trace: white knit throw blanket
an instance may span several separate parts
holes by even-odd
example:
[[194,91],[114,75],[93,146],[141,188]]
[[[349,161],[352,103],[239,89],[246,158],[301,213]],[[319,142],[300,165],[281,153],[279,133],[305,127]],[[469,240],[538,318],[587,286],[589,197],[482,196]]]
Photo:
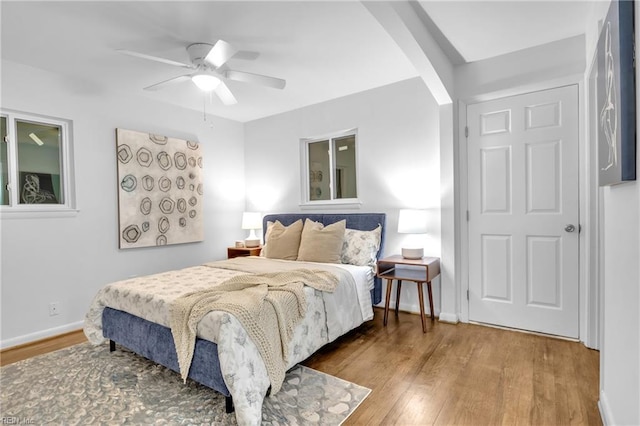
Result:
[[175,300],[170,309],[170,323],[182,378],[185,382],[191,365],[195,345],[197,324],[209,312],[215,310],[225,311],[235,316],[246,330],[249,337],[254,341],[264,361],[270,380],[272,393],[278,392],[284,380],[289,346],[295,328],[300,322],[306,313],[306,300],[303,289],[305,284],[318,290],[329,292],[334,292],[339,279],[330,272],[318,270],[299,269],[283,272],[260,274],[249,274],[236,276],[210,289],[186,294]]

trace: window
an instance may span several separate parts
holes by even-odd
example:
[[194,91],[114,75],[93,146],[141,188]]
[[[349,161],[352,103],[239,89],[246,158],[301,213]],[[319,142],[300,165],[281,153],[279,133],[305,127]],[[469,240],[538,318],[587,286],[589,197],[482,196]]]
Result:
[[357,133],[355,129],[327,137],[302,139],[302,149],[303,159],[301,168],[303,175],[303,204],[346,204],[359,203],[357,199],[357,168],[356,143]]
[[0,165],[1,169],[0,180],[0,205],[8,205],[9,203],[8,178],[8,172],[7,168],[8,160],[7,147],[8,143],[7,122],[7,118],[4,116],[0,116],[0,137],[2,138],[0,141]]
[[0,142],[0,207],[3,214],[57,212],[71,211],[75,207],[72,187],[71,142],[71,121],[6,110],[0,110],[0,128],[2,140]]

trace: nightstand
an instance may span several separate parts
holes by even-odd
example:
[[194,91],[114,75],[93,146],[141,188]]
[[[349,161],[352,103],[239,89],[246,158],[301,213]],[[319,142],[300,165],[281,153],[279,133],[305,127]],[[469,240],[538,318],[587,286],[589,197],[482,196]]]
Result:
[[396,299],[396,304],[395,311],[397,316],[399,306],[402,281],[414,281],[417,285],[423,333],[426,333],[426,322],[424,308],[423,283],[427,284],[431,320],[434,321],[434,311],[431,280],[440,274],[440,259],[435,257],[424,257],[421,259],[406,259],[399,255],[393,255],[378,260],[377,265],[377,276],[387,280],[386,295],[384,315],[384,324],[386,327],[387,321],[393,280],[397,280]]
[[259,256],[262,248],[262,246],[258,246],[260,247],[242,248],[232,247],[228,247],[227,251],[228,259],[237,257],[254,256]]

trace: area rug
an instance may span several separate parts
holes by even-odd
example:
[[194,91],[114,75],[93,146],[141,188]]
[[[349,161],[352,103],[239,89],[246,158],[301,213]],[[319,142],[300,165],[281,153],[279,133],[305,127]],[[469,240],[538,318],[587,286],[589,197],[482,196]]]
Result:
[[[225,413],[225,401],[222,395],[190,380],[185,385],[181,380],[179,374],[121,348],[110,353],[107,346],[94,346],[84,343],[72,347],[11,364],[0,369],[1,417],[17,424],[178,424],[203,424],[236,425],[235,415]],[[263,407],[263,425],[296,425],[309,424],[340,425],[370,393],[369,389],[299,365],[288,372],[281,390],[275,395],[266,398]]]

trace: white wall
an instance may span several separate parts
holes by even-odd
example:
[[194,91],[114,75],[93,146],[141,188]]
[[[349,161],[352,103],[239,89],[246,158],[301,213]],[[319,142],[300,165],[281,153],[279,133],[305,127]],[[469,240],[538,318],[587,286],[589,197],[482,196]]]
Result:
[[[425,245],[425,255],[440,256],[440,198],[439,117],[438,106],[420,78],[409,80],[248,123],[245,128],[246,190],[248,208],[264,212],[301,212],[300,139],[318,136],[353,128],[358,128],[358,191],[362,206],[358,209],[338,209],[344,212],[382,212],[387,214],[386,254],[399,253],[405,237],[396,233],[398,212],[402,208],[426,208],[432,212],[431,232]],[[401,309],[419,311],[415,286],[403,286]],[[318,207],[307,211],[320,212],[328,210]],[[439,293],[437,289],[433,300],[439,300]],[[438,289],[439,277],[433,284]],[[434,309],[439,312],[439,303]]]
[[[103,93],[100,88],[36,69],[2,61],[2,107],[17,110],[73,120],[76,188],[78,214],[73,217],[43,218],[3,218],[0,223],[1,245],[1,346],[5,347],[79,328],[92,298],[104,284],[127,277],[189,266],[226,257],[226,246],[245,235],[240,228],[241,213],[244,209],[244,129],[241,123],[211,117],[204,123],[202,113],[176,108],[124,93]],[[204,208],[205,242],[169,246],[123,250],[118,249],[118,212],[115,140],[115,128],[143,131],[199,141],[204,149],[205,204]],[[49,317],[48,306],[50,302],[59,302],[60,312],[58,316]]]
[[[616,425],[640,425],[640,207],[640,183],[636,181],[615,186],[605,187],[600,190],[600,195],[603,199],[604,211],[600,224],[603,236],[603,266],[604,272],[602,308],[603,312],[601,354],[600,361],[601,376],[600,391],[600,409],[605,424]],[[607,3],[598,5],[593,20],[589,23],[588,54],[593,56],[598,34],[598,21],[606,17]],[[636,4],[635,13],[636,29],[635,38],[640,40],[640,5]],[[636,134],[640,133],[640,102],[636,101]],[[640,68],[636,68],[636,100],[639,94]],[[640,168],[640,150],[637,150],[636,166]],[[636,43],[636,58],[640,51]]]
[[567,76],[581,76],[585,71],[584,36],[573,37],[484,60],[461,65],[455,68],[455,92],[458,99],[482,98],[513,95],[515,89],[520,93],[529,90],[540,90],[540,82],[555,82]]
[[458,323],[460,275],[458,272],[460,259],[459,252],[460,229],[456,212],[458,201],[456,190],[458,179],[454,162],[457,146],[454,142],[455,132],[453,128],[454,116],[452,101],[454,85],[453,63],[439,44],[440,37],[436,37],[430,32],[429,19],[419,4],[404,2],[362,2],[365,6],[378,21],[412,63],[436,102],[440,105],[439,115],[440,143],[440,173],[441,195],[440,227],[441,231],[440,245],[441,273],[440,278],[442,294],[440,298],[442,302],[439,321]]

